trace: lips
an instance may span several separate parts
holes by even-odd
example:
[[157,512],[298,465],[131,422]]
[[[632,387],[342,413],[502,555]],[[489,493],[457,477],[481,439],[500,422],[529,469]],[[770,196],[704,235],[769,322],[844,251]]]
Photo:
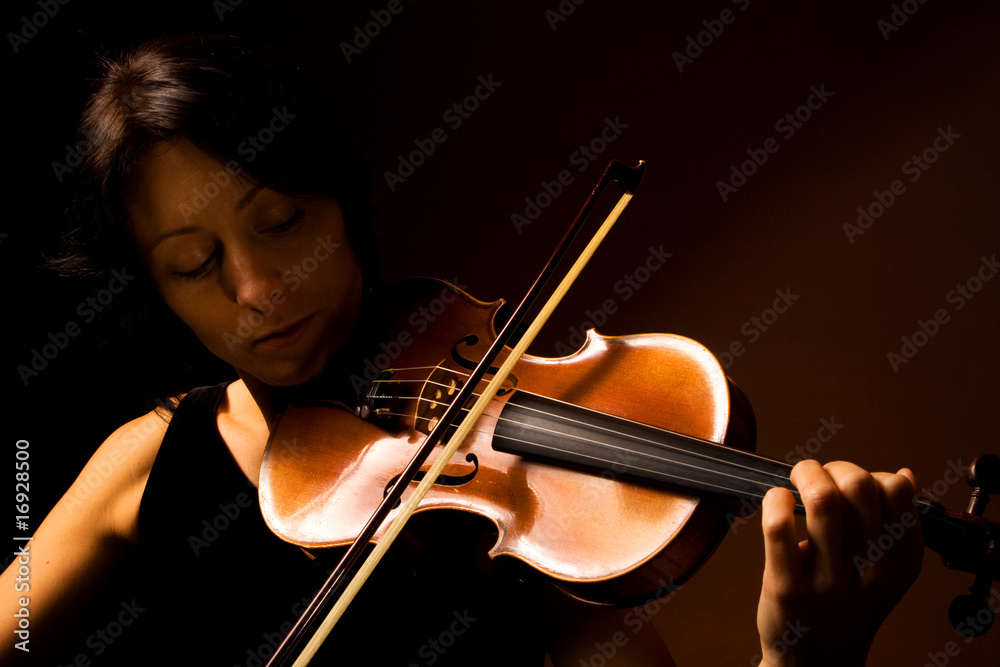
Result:
[[303,337],[313,319],[313,315],[309,315],[295,323],[274,331],[258,338],[254,341],[254,345],[274,349],[284,348],[294,344]]

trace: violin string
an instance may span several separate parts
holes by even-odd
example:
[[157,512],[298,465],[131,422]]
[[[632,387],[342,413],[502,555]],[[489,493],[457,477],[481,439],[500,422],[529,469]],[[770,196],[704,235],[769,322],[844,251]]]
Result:
[[[939,509],[925,499],[921,498],[915,502],[925,508],[920,512],[924,515],[923,524],[933,524],[936,528],[957,538],[967,540],[977,539],[985,541],[989,539],[988,535],[968,535],[968,530],[972,526],[985,532],[979,525],[965,523],[960,524],[961,520],[953,518],[946,514],[942,517]],[[587,424],[559,415],[552,414],[526,406],[517,406],[523,409],[532,410],[568,422],[602,430],[619,436],[647,442],[661,447],[690,454],[717,463],[751,470],[755,469],[719,460],[707,455],[696,452],[688,452],[680,448],[648,440],[601,427]],[[401,380],[397,379],[387,380],[376,380],[371,384],[402,384],[406,383],[423,384],[429,384],[447,389],[454,388],[425,377],[424,379]],[[760,484],[761,482],[689,464],[678,461],[670,461],[672,463],[733,478],[745,483]],[[420,396],[374,396],[370,398],[385,400],[412,400],[444,403],[444,400],[438,401]],[[412,367],[404,370],[426,370],[435,369],[461,376],[466,375],[459,371],[438,366]],[[762,494],[749,492],[718,485],[712,485],[718,488],[752,498],[762,498]],[[430,421],[432,418],[390,412],[390,416],[409,417]],[[778,474],[765,471],[756,471],[782,479],[787,479]],[[690,482],[690,480],[679,475],[666,474],[675,479]],[[495,417],[513,423],[528,426],[507,417]],[[600,461],[604,463],[615,463],[610,460],[605,460],[598,457],[589,457],[596,461]],[[542,443],[528,443],[538,447],[554,449]],[[723,447],[710,441],[701,441],[710,446]],[[586,439],[562,433],[557,434],[582,440]],[[755,457],[767,461],[773,460],[755,454]],[[649,456],[641,453],[629,452],[634,455]],[[392,373],[403,369],[390,369]],[[548,429],[535,429],[556,433]],[[490,400],[501,402],[496,397]],[[597,443],[607,446],[615,447],[604,443]],[[749,452],[741,452],[748,455],[753,454]],[[933,510],[933,514],[927,513]]]
[[[934,506],[924,499],[920,499],[916,503],[925,506],[921,512],[924,516],[923,522],[925,525],[929,523],[934,524],[938,528],[945,531],[956,537],[962,538],[962,535],[958,534],[952,529],[957,528],[962,531],[963,526],[957,526],[955,522],[961,520],[952,520],[952,518],[946,515],[942,517],[936,514],[932,515],[926,513]],[[681,448],[665,445],[626,434],[619,433],[610,429],[605,429],[602,427],[592,427],[604,430],[613,434],[651,443],[670,449],[692,454],[713,462],[719,463],[720,461],[709,456],[700,454],[695,452],[687,452]],[[677,461],[670,461],[673,463],[731,477],[742,482],[753,484],[760,484],[760,482],[716,471],[706,468],[702,468],[681,462]],[[424,383],[447,388],[448,386],[429,379],[423,380],[414,379],[412,380],[387,380],[377,381],[380,383],[394,383],[398,384],[409,383]],[[563,416],[551,414],[537,409],[525,406],[518,406],[519,408],[531,410],[572,423],[579,424],[583,423],[576,420],[569,419]],[[418,396],[410,396],[384,397],[375,398],[405,400],[412,400],[434,402],[444,402]],[[754,498],[763,497],[759,494],[749,493],[737,489],[733,489],[719,485],[713,485],[717,488],[723,489],[746,496]],[[507,417],[494,417],[494,418],[525,426],[527,425]],[[442,370],[461,375],[461,373],[452,369],[442,369],[439,367],[424,367],[424,369],[436,368]],[[758,471],[778,478],[783,479],[779,474],[762,471]],[[731,465],[745,469],[754,470],[737,464],[731,464],[723,461],[722,463],[726,465]],[[678,480],[691,481],[687,478],[682,477],[678,475],[669,475]],[[531,444],[539,447],[552,448],[540,443],[532,442]],[[707,445],[722,446],[710,441],[702,441]],[[581,440],[587,440],[579,437],[563,433],[558,434],[570,437],[576,437]],[[757,456],[757,458],[769,461],[771,460],[764,457]],[[431,419],[424,417],[418,417],[414,414],[413,417],[423,419]],[[555,432],[548,429],[539,429],[535,427],[538,430],[542,430]],[[596,460],[601,460],[596,457],[590,457]],[[981,539],[985,540],[989,538],[984,536]],[[607,463],[614,463],[610,461],[601,461]],[[499,399],[494,398],[493,400],[499,402]],[[648,456],[644,454],[638,453],[639,455]],[[638,454],[635,452],[629,452],[633,454]],[[397,415],[400,416],[410,416],[408,415]],[[589,427],[592,425],[583,424]]]
[[[788,480],[787,476],[760,470],[714,458],[703,453],[687,451],[682,448],[665,444],[602,427],[589,424],[560,415],[549,413],[529,406],[517,406],[521,409],[529,410],[573,424],[603,431],[609,434],[657,446],[661,448],[691,455],[715,463],[768,475],[783,480]],[[606,446],[621,452],[653,459],[651,454],[636,452],[595,440],[539,427],[532,427],[536,430],[560,435],[581,441]],[[666,459],[673,464],[695,469],[702,472],[711,472],[724,477],[729,477],[744,483],[759,485],[758,481],[676,460]],[[451,388],[446,385],[429,379],[423,380],[381,380],[372,384],[391,383],[422,383],[445,388]],[[414,400],[421,402],[439,402],[419,395],[405,397],[376,397],[381,399]],[[496,419],[523,426],[529,425],[507,417],[498,417]],[[436,368],[461,375],[458,371],[436,367],[419,367],[411,370],[424,370]],[[736,493],[742,493],[738,490],[720,485],[709,484],[714,487]],[[530,444],[552,450],[557,449],[538,442],[531,442]],[[678,475],[670,475],[675,479],[689,482],[696,481]],[[604,460],[597,457],[589,457],[603,463],[614,463],[610,460]],[[632,466],[638,470],[655,472],[651,469]],[[708,441],[702,441],[707,445],[716,445]],[[760,493],[751,497],[763,497]],[[499,398],[490,399],[499,402]]]
[[[530,410],[548,417],[559,419],[572,425],[601,430],[615,436],[629,438],[633,440],[701,458],[711,462],[740,468],[784,480],[788,479],[787,474],[774,473],[715,458],[705,453],[689,451],[683,448],[627,434],[611,429],[590,424],[561,415],[546,412],[537,408],[525,406],[517,406],[521,409]],[[424,384],[429,384],[440,387],[449,387],[439,382],[429,379],[423,380],[418,379],[406,380],[381,380],[372,383],[390,383],[401,384],[405,383]],[[789,472],[793,466],[742,450],[736,450],[747,458],[756,459],[767,463],[786,467]],[[389,397],[381,396],[383,400],[397,399],[402,400],[413,398],[419,401],[430,401],[434,403],[434,399],[421,396],[411,397]],[[732,449],[708,440],[699,439],[699,443],[709,448]],[[630,420],[624,420],[630,423],[649,428],[656,428]],[[461,375],[458,371],[450,369],[440,369]],[[500,402],[496,397],[491,401]],[[671,432],[664,429],[657,429]]]
[[[938,530],[942,535],[946,535],[954,539],[985,549],[990,538],[981,527],[975,524],[971,524],[942,513],[940,509],[928,501],[921,499],[916,502],[927,508],[919,512],[925,517],[921,521],[922,526]],[[755,499],[763,499],[763,494],[727,487],[722,485],[712,484],[718,489],[735,493],[743,497]],[[386,413],[390,416],[429,421],[433,418],[424,417],[402,413]],[[493,434],[490,430],[473,428],[472,432],[488,436]],[[693,481],[679,475],[666,473],[666,476],[685,482]],[[589,456],[592,460],[604,463],[613,463],[611,459]],[[511,438],[511,439],[542,447],[546,446],[540,443]],[[970,528],[974,533],[978,529],[985,534],[969,534]],[[741,478],[736,478],[742,481],[748,481]],[[749,479],[754,484],[759,483]],[[491,415],[495,419],[502,419]],[[932,510],[934,514],[927,514]]]
[[[614,436],[621,437],[696,457],[714,463],[733,468],[738,468],[773,477],[779,480],[788,481],[788,474],[775,473],[716,458],[705,453],[687,450],[683,448],[624,433],[611,429],[590,424],[561,415],[546,412],[537,408],[526,406],[516,406],[520,409],[528,410],[575,425],[603,431]],[[737,450],[747,458],[753,458],[772,464],[786,466],[789,472],[792,466],[741,450]],[[582,441],[614,447],[606,443],[545,429],[538,429],[577,439]],[[385,399],[412,400],[436,402],[433,398],[415,397],[379,397]],[[701,439],[700,443],[707,447],[723,448],[724,445]],[[711,472],[711,468],[703,468],[677,461],[671,461],[676,464]],[[650,457],[650,455],[633,452],[624,448],[616,448],[623,452]],[[739,477],[734,477],[740,481],[758,484],[756,481]],[[395,380],[396,383],[412,382],[416,383],[420,380]],[[520,425],[527,425],[505,417],[506,421]],[[446,386],[428,379],[427,383],[438,386]],[[493,401],[500,401],[494,397]],[[638,423],[630,420],[634,424]]]
[[[938,513],[930,514],[926,512],[934,506],[925,500],[919,500],[919,504],[925,505],[925,509],[921,512],[924,516],[923,524],[926,526],[930,524],[942,531],[958,539],[968,541],[977,537],[980,541],[988,539],[984,536],[968,536],[954,529],[961,531],[963,527],[955,524],[959,521],[946,515],[942,517]],[[751,498],[763,498],[762,494],[747,491],[718,485],[712,485],[717,488]],[[390,413],[389,416],[395,416],[412,418],[431,422],[432,418],[400,413]],[[691,482],[691,480],[676,474],[672,475],[666,475],[676,480]],[[406,400],[431,401],[420,397],[393,397]],[[737,480],[754,484],[761,484],[759,482],[729,475]],[[509,418],[490,415],[495,419],[501,419],[514,423],[523,424]],[[608,464],[613,462],[609,460],[603,460],[596,457],[589,457],[594,460],[598,460]],[[489,430],[479,429],[475,432],[491,435]],[[539,447],[547,447],[541,443],[531,443]],[[698,467],[676,462],[691,467]]]
[[[763,498],[763,494],[743,491],[739,489],[704,482],[724,492],[730,492],[753,498]],[[401,413],[387,413],[387,415],[426,421],[430,422],[433,418]],[[554,449],[539,442],[535,442],[507,436],[509,439],[543,448]],[[680,482],[693,482],[697,481],[674,474],[660,472],[664,475]],[[594,462],[613,464],[615,460],[592,456],[586,456]],[[723,476],[733,477],[737,480],[759,485],[759,482],[722,473],[718,473]],[[484,415],[483,417],[488,417],[521,425],[528,425],[511,419]],[[630,463],[630,468],[637,470],[654,473],[659,471],[649,468],[643,468]],[[473,428],[471,432],[490,436],[493,432],[487,429],[479,429]],[[676,461],[670,461],[677,464],[702,470],[706,469]],[[564,435],[548,429],[536,429]],[[429,399],[416,399],[420,401]]]
[[[569,438],[583,442],[600,445],[616,451],[621,452],[634,456],[658,460],[653,455],[642,452],[636,452],[622,447],[575,435],[546,428],[530,425],[512,418],[499,415],[491,418],[513,424],[528,427],[537,432],[544,432]],[[759,481],[677,460],[663,457],[663,460],[675,465],[694,469],[701,472],[710,472],[720,477],[727,477],[740,482],[753,485],[762,485]],[[745,493],[739,489],[706,482],[702,482],[716,488],[735,493],[763,498],[763,494]],[[540,442],[507,437],[509,439],[554,451],[560,450]],[[685,482],[697,482],[697,480],[670,473],[661,473],[674,479]],[[593,456],[586,457],[599,463],[615,464],[616,460]],[[658,472],[651,468],[645,468],[629,462],[629,467],[635,470],[653,473]],[[653,442],[642,438],[620,433],[615,433],[620,436],[643,442]],[[427,401],[433,400],[420,397],[407,397],[406,400]],[[431,421],[433,418],[411,415],[414,419]],[[523,406],[516,406],[523,409],[536,410]],[[732,465],[736,467],[748,469],[744,466]],[[483,433],[489,434],[489,431],[476,431]],[[411,416],[399,414],[396,416]],[[581,455],[578,451],[574,453]],[[601,430],[610,431],[602,428]]]
[[[613,435],[622,436],[668,449],[694,455],[715,463],[741,468],[772,476],[781,479],[788,479],[787,475],[782,475],[716,459],[710,456],[696,452],[691,452],[682,448],[661,443],[636,436],[625,434],[606,428],[589,424],[560,415],[545,412],[537,408],[520,405],[518,409],[531,410],[549,417],[554,417],[578,426],[582,425],[588,428],[603,430]],[[449,386],[427,378],[424,379],[388,380],[376,381],[380,383],[394,383],[398,384],[409,383],[424,383],[444,388]],[[424,370],[435,369],[461,376],[469,375],[458,370],[436,366],[425,366],[423,367],[412,367],[404,370]],[[737,450],[743,455],[749,458],[755,458],[770,463],[785,466],[790,470],[793,466],[749,452]],[[421,396],[395,397],[383,397],[378,398],[389,399],[428,401],[435,401]],[[723,448],[726,446],[707,440],[699,441],[707,447]],[[922,497],[915,503],[922,505],[926,508],[930,508],[934,505]],[[521,422],[501,417],[500,419],[521,425],[528,426]],[[752,483],[760,483],[753,480],[735,477],[741,481],[748,481]],[[672,462],[691,467],[696,467],[673,460]],[[538,446],[545,446],[540,443],[529,443]],[[493,397],[492,401],[501,402],[501,400]],[[394,372],[403,369],[393,369]],[[707,468],[699,470],[712,470]],[[560,433],[571,437],[577,437]],[[638,422],[628,420],[632,423]],[[924,512],[929,511],[925,508]]]

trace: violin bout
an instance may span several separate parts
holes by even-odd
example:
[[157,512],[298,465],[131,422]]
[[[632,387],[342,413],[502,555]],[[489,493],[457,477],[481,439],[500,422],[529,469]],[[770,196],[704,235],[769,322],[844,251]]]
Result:
[[[749,404],[708,350],[688,338],[663,334],[605,337],[591,330],[581,350],[562,358],[523,357],[417,510],[450,509],[484,516],[495,525],[499,536],[489,556],[512,556],[551,578],[574,597],[594,602],[620,604],[643,602],[655,591],[680,584],[706,560],[727,531],[726,510],[733,506],[621,478],[616,460],[609,458],[601,474],[494,449],[495,434],[500,420],[516,418],[509,403],[520,391],[724,445],[753,450],[754,424]],[[494,339],[504,302],[485,303],[444,282],[416,278],[395,286],[383,301],[390,321],[382,341],[409,341],[361,394],[356,411],[310,403],[290,407],[278,418],[266,451],[260,478],[260,502],[267,525],[282,539],[309,548],[349,545],[364,525],[464,377]],[[398,510],[394,510],[373,540],[377,541]]]

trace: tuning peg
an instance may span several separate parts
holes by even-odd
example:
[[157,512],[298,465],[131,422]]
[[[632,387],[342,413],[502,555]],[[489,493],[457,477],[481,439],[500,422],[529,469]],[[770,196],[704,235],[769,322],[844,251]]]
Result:
[[970,593],[956,597],[949,608],[949,619],[954,629],[964,636],[978,637],[984,635],[991,628],[996,613],[989,599],[989,588],[992,581],[989,576],[979,575],[970,589]]
[[1000,492],[1000,457],[994,454],[985,454],[976,458],[969,467],[967,475],[967,482],[972,488],[967,513],[977,516],[983,516],[985,508],[991,496]]
[[[992,577],[980,573],[976,578],[968,593],[955,598],[949,608],[949,619],[953,627],[963,635],[974,637],[982,636],[991,628],[995,615],[995,611],[989,600]],[[983,516],[985,508],[992,496],[1000,491],[1000,457],[993,454],[985,454],[976,458],[969,467],[967,475],[967,482],[972,488],[967,513],[976,516]]]

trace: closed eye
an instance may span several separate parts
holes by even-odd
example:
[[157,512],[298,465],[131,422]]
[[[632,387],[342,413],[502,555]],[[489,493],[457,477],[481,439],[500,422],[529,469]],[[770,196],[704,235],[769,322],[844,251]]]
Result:
[[292,216],[286,220],[278,224],[263,230],[267,233],[272,234],[282,234],[291,230],[296,227],[303,217],[303,212],[297,209]]
[[204,263],[192,271],[182,272],[178,271],[174,274],[182,280],[192,280],[197,279],[207,274],[214,267],[216,259],[216,253],[213,253]]

